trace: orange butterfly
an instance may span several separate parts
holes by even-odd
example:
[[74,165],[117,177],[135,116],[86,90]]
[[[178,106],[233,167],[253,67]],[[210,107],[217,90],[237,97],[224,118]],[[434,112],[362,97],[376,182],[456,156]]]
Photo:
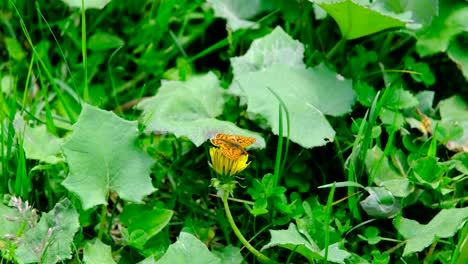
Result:
[[237,160],[240,156],[244,154],[248,154],[244,148],[254,143],[256,140],[255,138],[237,135],[231,135],[219,133],[215,136],[216,137],[211,139],[212,144],[221,148],[223,155],[233,160]]

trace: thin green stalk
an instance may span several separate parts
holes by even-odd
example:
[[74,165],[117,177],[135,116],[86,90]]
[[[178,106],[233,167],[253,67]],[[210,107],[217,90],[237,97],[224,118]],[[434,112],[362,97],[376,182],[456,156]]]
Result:
[[332,186],[328,197],[326,211],[324,222],[325,222],[325,246],[324,263],[328,263],[328,256],[329,250],[328,252],[330,240],[330,225],[328,224],[331,218],[331,214],[333,203],[334,194],[336,186],[335,182]]
[[228,221],[230,223],[231,227],[236,235],[245,247],[253,254],[263,263],[279,263],[264,255],[256,249],[247,241],[238,228],[235,223],[229,208],[228,201],[228,193],[224,191],[222,199]]
[[87,41],[86,26],[86,20],[85,11],[84,0],[82,0],[82,53],[84,68],[84,89],[83,100],[88,103],[89,95],[88,79],[87,64],[87,46],[86,39]]

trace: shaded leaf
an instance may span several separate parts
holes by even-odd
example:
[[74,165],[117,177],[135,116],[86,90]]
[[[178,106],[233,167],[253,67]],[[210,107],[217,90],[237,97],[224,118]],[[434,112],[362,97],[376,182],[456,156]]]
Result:
[[203,264],[220,264],[221,262],[220,258],[219,258],[209,251],[205,245],[193,235],[185,232],[181,232],[178,239],[174,244],[170,245],[165,255],[161,257],[157,263],[165,264],[180,263]]
[[122,119],[111,112],[105,111],[89,105],[84,105],[82,112],[77,122],[74,126],[74,131],[64,146],[64,153],[70,168],[68,177],[62,183],[67,189],[77,194],[82,202],[84,210],[100,204],[106,204],[108,191],[115,191],[125,200],[140,202],[144,196],[148,195],[154,191],[149,175],[153,160],[136,145],[138,134],[137,122]]
[[411,193],[412,189],[407,178],[398,173],[395,169],[391,167],[387,157],[384,154],[376,145],[375,147],[369,150],[366,157],[365,161],[367,172],[377,185],[381,187],[384,187],[391,192],[394,196],[399,197],[405,197]]
[[120,216],[122,223],[128,227],[128,229],[130,244],[138,248],[142,249],[145,243],[151,238],[160,232],[169,222],[172,217],[173,213],[171,210],[155,208],[153,209],[148,206],[139,204],[131,204],[126,206]]
[[78,231],[79,225],[78,214],[68,199],[66,199],[56,204],[49,213],[43,214],[38,224],[25,232],[21,239],[15,252],[21,261],[28,263],[32,262],[49,263],[55,263],[71,258],[71,247],[74,235]]
[[417,32],[417,37],[416,50],[420,56],[426,56],[434,54],[438,52],[445,52],[456,35],[468,30],[468,6],[464,0],[445,0],[443,1],[439,1],[439,15],[433,18],[431,25],[422,29]]
[[138,109],[143,110],[143,121],[146,125],[146,132],[168,132],[173,133],[178,137],[184,136],[188,138],[198,147],[208,139],[213,137],[218,133],[232,134],[253,137],[257,140],[253,145],[261,148],[265,147],[265,141],[260,135],[237,127],[233,123],[216,119],[217,116],[222,114],[224,102],[223,91],[219,85],[219,81],[212,72],[200,77],[195,77],[185,82],[175,81],[169,81],[163,82],[156,95],[141,102],[137,105]]
[[[335,73],[329,70],[323,65],[306,69],[302,61],[304,47],[300,43],[290,38],[281,28],[277,27],[271,34],[254,41],[245,56],[231,59],[235,75],[233,84],[231,88],[231,92],[243,95],[247,98],[248,112],[261,115],[267,120],[275,134],[279,135],[279,102],[275,94],[285,103],[290,116],[290,139],[304,147],[308,148],[324,145],[334,139],[335,132],[326,119],[325,115],[339,116],[351,111],[351,107],[355,100],[355,94],[351,87],[351,81],[344,79]],[[283,122],[283,131],[287,130],[286,122]],[[285,115],[282,120],[287,120]]]
[[416,252],[420,252],[430,245],[438,238],[448,238],[454,236],[457,231],[462,227],[468,215],[468,208],[454,208],[450,209],[442,209],[427,225],[420,224],[416,221],[401,217],[394,220],[394,224],[399,232],[407,241],[403,254],[405,256]]
[[111,264],[116,263],[114,259],[112,258],[112,254],[111,247],[105,244],[96,238],[95,240],[87,242],[83,253],[83,259],[84,263],[89,264]]

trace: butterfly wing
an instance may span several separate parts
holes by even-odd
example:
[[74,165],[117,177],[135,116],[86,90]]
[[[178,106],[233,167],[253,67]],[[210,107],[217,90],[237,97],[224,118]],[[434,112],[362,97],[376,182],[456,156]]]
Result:
[[216,139],[220,139],[229,141],[234,142],[238,144],[242,147],[244,148],[254,143],[256,140],[255,138],[238,135],[231,135],[219,133],[216,135]]

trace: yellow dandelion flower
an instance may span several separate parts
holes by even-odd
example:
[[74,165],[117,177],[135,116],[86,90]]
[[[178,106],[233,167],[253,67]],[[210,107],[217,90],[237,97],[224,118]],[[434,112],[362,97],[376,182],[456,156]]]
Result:
[[234,176],[238,173],[245,169],[251,163],[248,160],[248,154],[241,155],[236,159],[232,159],[224,155],[222,149],[213,147],[214,148],[210,148],[211,166],[217,174],[223,177],[226,176]]

